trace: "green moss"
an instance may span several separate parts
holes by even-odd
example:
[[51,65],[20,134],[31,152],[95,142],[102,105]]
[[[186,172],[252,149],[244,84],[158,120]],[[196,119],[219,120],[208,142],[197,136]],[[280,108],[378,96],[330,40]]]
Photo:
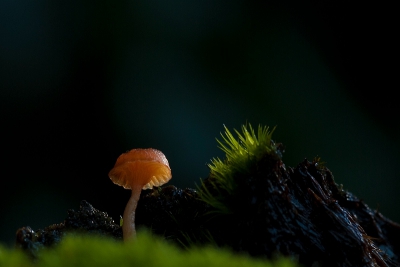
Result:
[[237,135],[237,139],[224,125],[225,133],[221,134],[223,141],[217,140],[219,147],[226,153],[226,158],[222,160],[218,158],[214,158],[209,166],[210,170],[210,179],[207,181],[212,184],[210,189],[203,181],[199,189],[199,194],[202,200],[213,207],[217,213],[224,214],[232,213],[231,208],[226,203],[224,198],[228,195],[234,195],[237,188],[237,181],[235,181],[236,174],[246,175],[250,174],[254,165],[267,154],[274,156],[279,156],[279,152],[276,145],[271,139],[272,134],[275,130],[275,126],[270,132],[269,127],[259,125],[256,133],[250,124],[242,126],[242,133],[234,129]]
[[13,249],[13,250],[4,247],[0,245],[0,267],[12,267],[16,266],[20,267],[31,266],[33,265],[28,258],[22,251]]
[[282,258],[272,262],[251,258],[245,255],[236,255],[227,250],[211,247],[202,248],[196,247],[184,251],[164,241],[153,236],[146,232],[139,232],[137,240],[126,243],[103,237],[95,236],[69,235],[64,238],[59,245],[52,249],[45,249],[39,253],[39,258],[33,262],[20,251],[7,249],[0,246],[0,267],[10,267],[14,266],[29,267],[48,267],[52,266],[56,267],[71,266],[77,267],[96,266],[116,266],[120,267],[129,266],[144,266],[148,267],[155,266],[159,267],[194,266],[205,266],[209,267],[218,266],[251,266],[253,267],[260,266],[269,267],[267,266],[288,267],[297,266],[291,260]]

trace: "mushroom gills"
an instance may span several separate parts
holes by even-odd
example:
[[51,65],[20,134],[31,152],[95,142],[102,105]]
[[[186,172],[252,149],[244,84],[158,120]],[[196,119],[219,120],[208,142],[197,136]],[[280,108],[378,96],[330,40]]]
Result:
[[159,177],[153,176],[150,182],[144,185],[143,188],[144,189],[150,189],[154,187],[155,186],[160,186],[165,183],[169,180],[167,176],[163,176]]

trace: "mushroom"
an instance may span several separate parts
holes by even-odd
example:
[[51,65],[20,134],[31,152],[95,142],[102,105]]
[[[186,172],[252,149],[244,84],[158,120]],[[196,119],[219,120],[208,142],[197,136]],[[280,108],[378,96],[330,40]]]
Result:
[[122,228],[124,242],[136,236],[135,223],[135,212],[140,196],[142,189],[150,189],[154,186],[160,186],[167,182],[171,179],[171,170],[168,162],[164,154],[158,150],[150,148],[146,149],[133,149],[119,156],[113,168],[108,174],[111,180],[116,184],[122,186],[126,189],[131,189],[132,193],[123,214],[123,223]]

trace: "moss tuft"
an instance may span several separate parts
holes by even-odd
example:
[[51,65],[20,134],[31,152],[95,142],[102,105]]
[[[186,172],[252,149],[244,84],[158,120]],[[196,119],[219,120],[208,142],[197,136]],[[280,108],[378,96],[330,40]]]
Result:
[[225,214],[232,213],[232,210],[226,204],[224,199],[226,195],[234,195],[237,187],[237,183],[234,176],[238,174],[245,175],[250,174],[255,164],[268,154],[280,158],[281,155],[276,144],[270,139],[276,127],[271,130],[266,126],[258,126],[257,133],[250,124],[242,126],[242,133],[235,129],[234,130],[237,136],[236,139],[225,125],[225,133],[221,134],[223,142],[217,139],[220,149],[225,152],[226,156],[224,160],[214,157],[209,165],[210,171],[210,176],[207,182],[212,186],[206,185],[203,180],[199,189],[199,194],[202,200],[214,208],[216,213]]
[[313,165],[320,171],[324,171],[326,168],[326,162],[322,161],[321,158],[322,157],[316,156],[311,163]]

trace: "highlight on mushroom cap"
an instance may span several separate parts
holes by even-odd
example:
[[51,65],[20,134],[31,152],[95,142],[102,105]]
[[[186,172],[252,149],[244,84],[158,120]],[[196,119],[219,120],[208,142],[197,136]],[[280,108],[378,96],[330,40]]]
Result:
[[120,155],[117,160],[114,167],[115,167],[126,162],[137,161],[135,160],[152,161],[156,161],[165,165],[169,167],[169,165],[168,161],[163,153],[157,149],[149,148],[145,149],[140,148],[136,149],[133,149],[127,152]]
[[142,189],[149,189],[155,186],[160,186],[169,181],[172,177],[168,162],[164,154],[160,151],[155,149],[150,148],[148,149],[133,149],[126,153],[124,153],[118,158],[114,167],[109,173],[110,179],[116,184],[122,186],[126,189],[131,189],[134,187],[139,187]]

